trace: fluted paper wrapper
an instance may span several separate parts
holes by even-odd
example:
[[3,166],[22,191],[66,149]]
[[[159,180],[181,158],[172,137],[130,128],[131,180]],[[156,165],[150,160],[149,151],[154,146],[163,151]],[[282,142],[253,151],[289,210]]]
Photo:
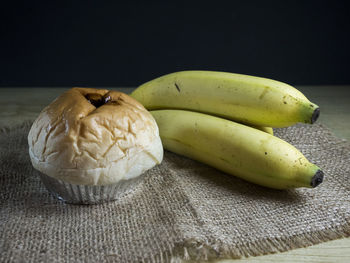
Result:
[[116,200],[131,191],[140,181],[143,175],[127,180],[122,180],[115,184],[105,185],[79,185],[68,183],[63,181],[46,175],[42,173],[40,173],[41,180],[49,192],[57,198],[67,203],[74,204],[97,204]]

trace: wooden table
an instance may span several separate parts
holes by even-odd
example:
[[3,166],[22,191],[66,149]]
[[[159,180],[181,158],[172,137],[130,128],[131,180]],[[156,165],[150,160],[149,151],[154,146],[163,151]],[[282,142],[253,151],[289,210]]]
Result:
[[[43,107],[47,105],[67,88],[0,88],[0,127],[6,126],[11,127],[27,120],[34,120]],[[327,126],[339,137],[350,141],[350,86],[301,86],[297,88],[303,92],[309,99],[320,106],[321,112],[319,122]],[[276,254],[237,260],[226,260],[220,261],[221,263],[256,262],[337,262],[350,262],[350,238],[347,238],[323,243],[309,247]],[[131,92],[134,88],[108,88],[118,90],[127,93]]]

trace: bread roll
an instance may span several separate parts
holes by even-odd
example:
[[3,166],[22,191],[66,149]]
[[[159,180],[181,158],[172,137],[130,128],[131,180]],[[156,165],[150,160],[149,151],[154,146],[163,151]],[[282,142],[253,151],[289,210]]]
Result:
[[82,88],[72,88],[56,99],[42,111],[31,127],[28,137],[30,159],[34,168],[49,176],[71,184],[86,185],[107,185],[117,183],[121,180],[127,180],[138,176],[162,161],[163,155],[163,150],[157,125],[151,114],[138,102],[124,93],[102,89]]

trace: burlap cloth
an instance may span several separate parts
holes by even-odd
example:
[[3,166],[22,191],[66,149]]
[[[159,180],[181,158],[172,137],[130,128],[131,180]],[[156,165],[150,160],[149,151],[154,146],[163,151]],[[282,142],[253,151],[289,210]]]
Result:
[[40,181],[29,160],[27,150],[27,136],[29,124],[11,129],[2,129],[0,136],[0,155],[1,165],[0,188],[0,262],[166,262],[187,259],[201,260],[258,255],[306,246],[350,235],[350,147],[348,143],[337,138],[321,125],[299,125],[289,128],[276,130],[276,135],[290,142],[303,152],[310,160],[323,168],[326,176],[324,183],[314,189],[302,189],[283,191],[264,188],[224,174],[197,162],[166,152],[163,163],[151,170],[135,191],[127,194],[117,201],[101,205],[87,206],[67,205],[51,197]]

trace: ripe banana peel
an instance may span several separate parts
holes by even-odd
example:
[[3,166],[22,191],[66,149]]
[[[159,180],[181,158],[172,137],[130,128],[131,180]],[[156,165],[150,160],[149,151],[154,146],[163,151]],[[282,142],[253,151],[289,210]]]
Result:
[[260,130],[267,133],[271,135],[274,135],[273,128],[269,127],[257,126],[251,126],[250,124],[250,127]]
[[180,110],[157,110],[151,112],[158,125],[163,145],[165,149],[207,164],[227,173],[234,175],[248,181],[271,188],[282,189],[301,187],[315,187],[321,183],[323,179],[323,173],[319,167],[309,162],[301,152],[291,145],[284,141],[263,131],[225,119],[200,113]]
[[139,87],[130,95],[144,105],[148,110],[165,109],[183,109],[205,113],[221,117],[250,125],[273,127],[287,127],[299,122],[304,123],[313,123],[317,120],[320,111],[318,106],[310,101],[299,91],[290,85],[274,80],[246,75],[222,72],[208,71],[181,71],[162,76],[146,83]]

